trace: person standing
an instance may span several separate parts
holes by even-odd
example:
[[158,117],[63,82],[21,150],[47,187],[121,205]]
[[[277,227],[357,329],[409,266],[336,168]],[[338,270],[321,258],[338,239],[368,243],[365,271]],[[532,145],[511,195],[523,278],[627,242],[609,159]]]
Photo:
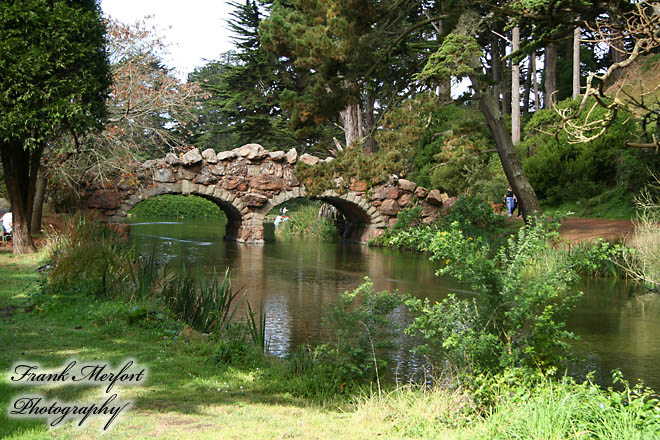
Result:
[[507,208],[509,218],[510,217],[511,217],[515,208],[516,202],[517,201],[514,193],[511,187],[509,186],[506,192],[505,197],[505,201]]
[[3,229],[5,234],[10,234],[12,233],[13,223],[13,219],[12,212],[10,211],[4,214],[0,220],[1,226]]

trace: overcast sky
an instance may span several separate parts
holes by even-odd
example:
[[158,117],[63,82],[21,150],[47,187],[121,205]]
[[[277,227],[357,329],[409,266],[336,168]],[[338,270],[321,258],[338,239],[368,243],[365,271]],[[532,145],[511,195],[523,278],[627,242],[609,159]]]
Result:
[[101,0],[101,6],[104,14],[127,24],[133,23],[149,15],[153,16],[151,23],[159,29],[166,42],[170,44],[169,50],[170,56],[164,60],[167,65],[176,69],[178,77],[183,80],[197,67],[203,66],[206,60],[216,59],[220,54],[232,48],[226,23],[232,8],[225,4],[225,0]]

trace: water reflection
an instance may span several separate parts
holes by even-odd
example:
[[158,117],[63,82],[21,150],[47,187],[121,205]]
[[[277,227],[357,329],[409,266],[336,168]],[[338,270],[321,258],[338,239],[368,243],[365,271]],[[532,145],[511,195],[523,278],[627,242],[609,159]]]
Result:
[[[215,267],[220,274],[229,266],[233,285],[243,289],[252,306],[258,308],[262,300],[267,316],[267,334],[271,341],[270,352],[282,356],[304,342],[323,342],[329,335],[323,328],[321,319],[325,309],[342,292],[355,289],[367,275],[373,280],[376,289],[396,290],[433,301],[442,300],[451,290],[464,298],[472,295],[468,287],[453,280],[435,276],[436,265],[422,255],[370,248],[358,245],[329,244],[296,240],[288,242],[273,241],[272,227],[266,230],[267,243],[263,245],[244,245],[222,241],[226,225],[219,223],[167,222],[139,222],[132,225],[132,239],[143,254],[154,249],[157,255],[176,265],[184,262],[210,272]],[[632,285],[621,281],[587,280],[578,288],[584,292],[583,298],[566,325],[581,338],[574,344],[578,355],[587,360],[573,368],[577,375],[596,369],[598,383],[609,384],[610,369],[620,368],[630,380],[641,378],[648,384],[660,390],[660,344],[654,338],[660,331],[660,301],[657,295],[636,296]],[[419,363],[407,348],[394,356],[399,371],[411,372]],[[408,321],[403,311],[394,316],[400,325]]]

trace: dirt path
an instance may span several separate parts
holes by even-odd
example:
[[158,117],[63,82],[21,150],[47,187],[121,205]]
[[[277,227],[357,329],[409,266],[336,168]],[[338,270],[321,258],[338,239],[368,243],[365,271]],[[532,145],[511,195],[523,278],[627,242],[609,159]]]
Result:
[[634,224],[629,220],[611,220],[580,218],[569,218],[561,222],[561,226],[559,231],[562,238],[567,241],[574,242],[591,241],[600,238],[617,241],[622,240],[628,235],[634,232]]

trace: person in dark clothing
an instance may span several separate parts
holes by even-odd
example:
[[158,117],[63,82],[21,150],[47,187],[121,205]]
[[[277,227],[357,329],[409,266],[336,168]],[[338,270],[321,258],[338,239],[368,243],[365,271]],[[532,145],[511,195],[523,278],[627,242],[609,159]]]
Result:
[[508,188],[505,195],[505,201],[507,208],[508,216],[511,217],[515,208],[517,203],[517,199],[511,187],[508,187]]

